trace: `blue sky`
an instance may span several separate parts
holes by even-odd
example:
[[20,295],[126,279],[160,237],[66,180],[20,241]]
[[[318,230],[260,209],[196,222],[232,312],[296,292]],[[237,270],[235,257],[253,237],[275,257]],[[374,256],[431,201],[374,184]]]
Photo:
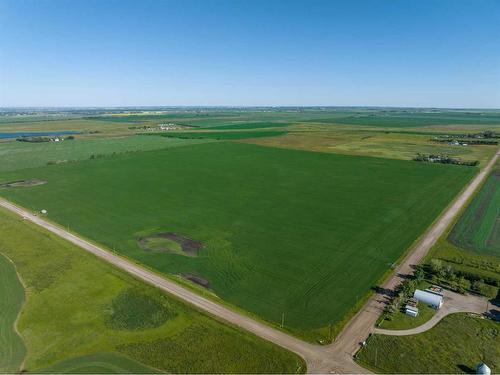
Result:
[[0,0],[0,106],[114,106],[159,105],[358,105],[500,108],[500,0],[445,1],[418,0],[324,1],[210,1],[130,1],[88,0],[46,1]]

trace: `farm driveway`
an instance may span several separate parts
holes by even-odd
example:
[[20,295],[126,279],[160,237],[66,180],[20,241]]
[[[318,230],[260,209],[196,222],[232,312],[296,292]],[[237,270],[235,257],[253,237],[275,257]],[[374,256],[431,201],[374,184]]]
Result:
[[464,295],[456,293],[450,291],[446,291],[444,301],[442,308],[438,310],[430,320],[423,324],[412,329],[402,330],[374,329],[374,333],[381,334],[399,336],[411,335],[424,332],[435,326],[441,319],[450,314],[461,312],[469,312],[481,314],[488,312],[489,308],[494,308],[488,301],[486,298],[472,295]]

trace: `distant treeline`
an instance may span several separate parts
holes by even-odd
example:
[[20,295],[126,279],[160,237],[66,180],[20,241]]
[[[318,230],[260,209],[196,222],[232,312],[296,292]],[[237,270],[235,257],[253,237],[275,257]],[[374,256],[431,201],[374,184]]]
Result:
[[466,134],[466,137],[469,138],[500,138],[500,133],[497,133],[493,131],[482,131],[484,132],[474,133],[470,133]]
[[[38,137],[20,137],[16,139],[17,141],[24,142],[36,143],[49,142],[53,141],[56,138],[52,137],[36,136]],[[75,137],[71,135],[65,138],[59,137],[57,137],[61,140],[73,140],[76,138]]]
[[15,140],[22,142],[40,143],[43,142],[50,142],[50,138],[46,137],[20,137]]
[[497,145],[498,141],[491,139],[463,139],[441,138],[432,138],[431,141],[443,143],[452,143],[457,142],[458,144],[477,145]]
[[458,158],[453,158],[447,155],[442,155],[424,154],[418,153],[413,159],[414,161],[425,162],[437,163],[448,164],[460,165],[469,166],[477,166],[479,163],[479,161],[463,161]]

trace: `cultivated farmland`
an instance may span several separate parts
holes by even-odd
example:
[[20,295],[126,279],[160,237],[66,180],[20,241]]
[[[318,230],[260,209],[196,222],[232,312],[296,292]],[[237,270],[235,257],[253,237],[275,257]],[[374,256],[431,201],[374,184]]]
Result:
[[78,160],[111,156],[114,154],[142,151],[175,147],[199,143],[208,142],[208,140],[172,139],[158,136],[150,136],[143,136],[107,137],[93,139],[78,138],[72,141],[31,143],[25,142],[6,142],[0,143],[0,157],[2,161],[0,164],[0,172],[44,166],[48,164],[60,164],[78,161]]
[[252,131],[227,131],[205,132],[192,131],[186,132],[170,132],[162,136],[167,137],[178,138],[191,139],[207,139],[228,140],[249,139],[258,138],[264,138],[285,135],[286,133],[285,131],[275,130],[254,130]]
[[303,372],[305,368],[302,360],[295,355],[252,335],[217,321],[131,276],[43,229],[1,209],[0,214],[0,250],[14,262],[27,290],[25,303],[21,311],[18,328],[27,352],[11,330],[24,296],[11,263],[5,264],[0,256],[0,325],[0,371],[12,373],[17,372],[24,358],[23,370],[30,372],[137,373],[151,373],[159,370],[170,373],[266,373],[271,372],[286,373]]
[[500,165],[497,165],[496,170],[493,171],[480,191],[468,207],[449,235],[449,240],[454,244],[463,248],[487,254],[500,256]]
[[[7,181],[37,178],[48,182],[42,186],[2,189],[0,194],[32,210],[48,209],[49,218],[144,264],[174,277],[206,286],[223,299],[271,322],[284,323],[286,328],[309,339],[317,339],[319,329],[325,337],[337,330],[343,320],[459,191],[477,169],[457,166],[436,165],[396,160],[347,156],[280,149],[227,142],[217,142],[120,156],[0,174],[0,180]],[[139,238],[172,232],[187,240],[198,241],[203,245],[195,257],[166,251],[148,251],[140,247]]]

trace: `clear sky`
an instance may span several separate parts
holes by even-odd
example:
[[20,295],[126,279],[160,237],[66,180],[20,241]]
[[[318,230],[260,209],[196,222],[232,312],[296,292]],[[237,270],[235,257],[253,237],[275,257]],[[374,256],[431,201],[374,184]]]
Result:
[[88,0],[46,1],[0,0],[0,106],[119,106],[152,105],[351,105],[462,107],[500,108],[500,0],[430,0],[312,1],[274,0],[216,1]]

